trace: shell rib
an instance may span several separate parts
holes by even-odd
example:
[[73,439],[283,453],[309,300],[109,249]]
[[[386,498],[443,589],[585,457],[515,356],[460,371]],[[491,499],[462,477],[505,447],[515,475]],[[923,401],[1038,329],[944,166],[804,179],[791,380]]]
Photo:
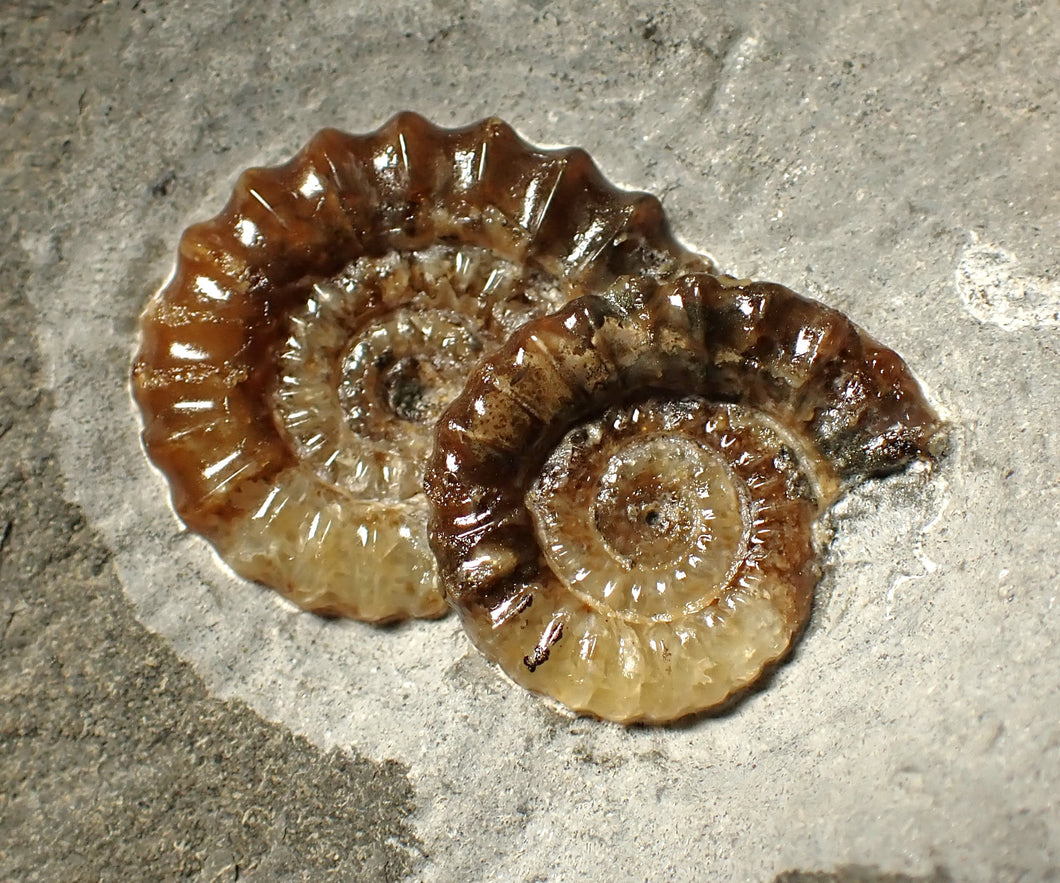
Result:
[[223,213],[184,232],[174,275],[143,314],[141,347],[133,368],[133,390],[143,414],[145,449],[170,482],[174,507],[189,528],[207,538],[237,573],[275,588],[307,610],[374,621],[441,615],[446,610],[426,538],[422,470],[436,417],[461,387],[469,366],[525,322],[628,273],[669,276],[686,269],[710,269],[710,261],[687,252],[671,237],[659,202],[650,195],[620,191],[604,180],[586,153],[576,149],[542,151],[523,143],[509,126],[494,119],[460,130],[441,130],[407,112],[368,136],[323,130],[286,166],[245,171]]
[[432,544],[446,591],[476,646],[518,682],[576,710],[610,720],[662,722],[720,705],[783,657],[808,617],[819,573],[813,539],[814,521],[844,490],[867,477],[897,470],[915,458],[931,460],[940,444],[941,425],[903,362],[838,313],[777,285],[693,274],[668,284],[626,279],[604,297],[588,295],[522,327],[503,347],[482,361],[440,421],[426,475]]

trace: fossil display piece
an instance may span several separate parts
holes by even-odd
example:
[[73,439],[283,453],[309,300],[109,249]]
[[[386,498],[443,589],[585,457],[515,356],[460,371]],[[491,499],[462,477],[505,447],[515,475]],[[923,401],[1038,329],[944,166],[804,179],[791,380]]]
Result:
[[662,284],[645,278],[618,280],[605,296],[588,295],[525,325],[479,364],[439,422],[426,476],[432,542],[446,591],[476,646],[520,684],[555,698],[572,709],[615,721],[666,721],[723,704],[784,656],[808,617],[819,573],[813,523],[843,491],[866,478],[894,471],[916,459],[932,461],[942,443],[941,425],[903,361],[840,314],[777,285],[698,274]]
[[434,423],[478,358],[500,344],[521,324],[628,274],[668,277],[685,270],[710,270],[710,261],[687,252],[670,235],[658,200],[608,185],[583,150],[535,150],[497,119],[458,130],[442,130],[407,112],[368,136],[352,136],[325,129],[285,166],[245,171],[223,213],[184,232],[173,277],[146,308],[133,374],[134,395],[143,413],[145,449],[170,483],[174,508],[189,528],[207,538],[237,573],[275,588],[306,609],[374,621],[443,614],[445,608],[427,541],[422,476]]
[[439,616],[453,604],[475,644],[518,682],[582,712],[617,721],[664,721],[719,706],[785,655],[809,615],[818,570],[814,523],[846,488],[938,453],[942,426],[902,361],[835,311],[778,286],[715,276],[709,259],[689,252],[672,239],[657,199],[610,186],[583,151],[532,148],[496,119],[458,130],[440,130],[414,114],[400,114],[375,133],[356,137],[325,129],[285,166],[246,171],[223,213],[184,232],[173,276],[145,310],[132,387],[143,414],[145,450],[169,481],[176,513],[243,576],[273,587],[306,609],[370,621]]

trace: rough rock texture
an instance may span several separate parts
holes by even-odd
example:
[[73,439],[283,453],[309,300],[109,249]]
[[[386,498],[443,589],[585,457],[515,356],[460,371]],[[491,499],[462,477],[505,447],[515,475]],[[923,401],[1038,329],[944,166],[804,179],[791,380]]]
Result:
[[264,721],[243,703],[214,699],[188,664],[177,659],[167,642],[138,624],[117,580],[112,551],[87,522],[81,509],[65,500],[48,419],[55,399],[46,389],[31,333],[36,317],[23,292],[31,275],[25,260],[6,252],[0,267],[0,729],[0,877],[7,880],[234,879],[251,869],[270,879],[315,879],[332,870],[347,878],[398,880],[415,862],[418,846],[408,822],[412,791],[401,763],[364,759],[355,749],[322,751],[283,726]]
[[[1058,220],[1056,2],[673,2],[653,7],[613,0],[395,3],[53,3],[21,0],[0,10],[0,166],[3,284],[0,436],[3,735],[0,876],[126,879],[155,859],[192,871],[261,865],[260,879],[287,879],[336,860],[342,877],[410,874],[424,880],[726,879],[764,881],[790,871],[812,880],[1042,880],[1057,876],[1060,675],[1057,537],[1060,509]],[[144,460],[126,384],[138,313],[169,273],[179,231],[218,211],[242,168],[285,160],[321,126],[368,132],[404,107],[451,126],[498,114],[532,141],[585,146],[611,181],[661,195],[676,233],[737,276],[772,279],[835,307],[902,355],[957,428],[954,451],[930,485],[891,480],[842,502],[809,635],[768,687],[725,715],[672,731],[632,731],[565,717],[501,681],[449,621],[385,629],[321,622],[233,579],[170,514],[164,483]]]

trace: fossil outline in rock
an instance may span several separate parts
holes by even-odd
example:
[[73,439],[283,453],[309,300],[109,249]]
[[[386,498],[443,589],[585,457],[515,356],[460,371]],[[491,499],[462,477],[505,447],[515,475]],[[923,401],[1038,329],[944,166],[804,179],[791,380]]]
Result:
[[463,129],[439,129],[413,113],[401,113],[374,133],[358,137],[323,129],[288,164],[243,172],[223,213],[184,231],[173,276],[144,310],[141,345],[133,366],[133,392],[143,414],[145,451],[169,481],[174,509],[190,529],[209,540],[228,564],[244,577],[272,586],[307,610],[374,621],[445,613],[427,543],[420,473],[430,444],[429,423],[460,385],[472,358],[498,344],[519,324],[629,272],[665,276],[687,269],[711,269],[710,260],[687,251],[672,238],[657,198],[614,188],[580,149],[542,150],[529,146],[500,120],[489,119]]
[[426,478],[432,542],[444,586],[474,644],[519,684],[551,696],[575,711],[622,722],[664,722],[725,704],[785,656],[808,618],[819,573],[813,523],[846,489],[869,477],[896,471],[913,460],[933,461],[945,443],[942,425],[902,360],[837,312],[778,285],[699,274],[662,284],[642,279],[621,280],[606,297],[588,295],[524,326],[471,373],[466,388],[440,419]]

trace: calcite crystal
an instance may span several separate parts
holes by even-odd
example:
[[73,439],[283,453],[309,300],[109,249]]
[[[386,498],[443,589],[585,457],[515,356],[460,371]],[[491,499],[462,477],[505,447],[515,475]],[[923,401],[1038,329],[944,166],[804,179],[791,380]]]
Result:
[[444,587],[476,646],[521,685],[553,697],[575,711],[621,722],[664,722],[723,704],[783,657],[807,620],[819,572],[813,524],[844,490],[869,477],[894,471],[917,459],[931,462],[941,446],[941,424],[902,360],[835,311],[779,286],[696,273],[665,284],[644,277],[619,280],[602,296],[588,295],[522,327],[472,371],[465,388],[440,418],[426,475],[432,542]]

